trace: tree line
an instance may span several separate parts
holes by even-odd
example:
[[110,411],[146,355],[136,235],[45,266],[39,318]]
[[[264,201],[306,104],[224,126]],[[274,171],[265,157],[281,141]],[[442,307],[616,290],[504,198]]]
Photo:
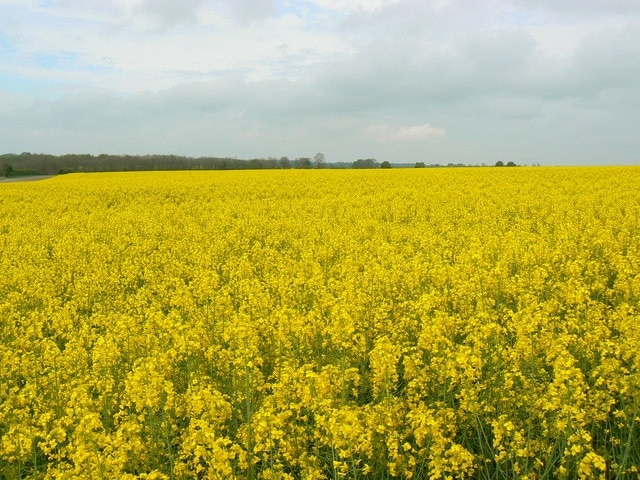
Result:
[[[154,155],[70,154],[58,155],[25,152],[18,154],[10,153],[0,155],[0,177],[8,177],[32,175],[51,175],[80,172],[140,171],[169,170],[234,170],[257,169],[305,169],[338,168],[370,169],[375,168],[409,167],[413,165],[401,164],[392,164],[387,161],[379,162],[374,158],[358,159],[352,162],[327,162],[324,153],[318,153],[312,157],[303,157],[292,159],[285,156],[278,158],[271,157],[265,158],[243,159],[224,157],[193,157],[174,155]],[[468,166],[463,164],[452,164],[444,165],[436,164],[426,165],[422,162],[416,162],[415,168],[451,166],[461,167]],[[495,166],[503,166],[504,162],[499,161]],[[512,161],[505,166],[515,166]]]
[[335,168],[340,168],[340,164],[327,164],[324,159],[324,155],[318,154],[312,158],[306,157],[291,159],[287,157],[243,159],[224,157],[193,157],[174,155],[154,155],[70,154],[58,155],[25,152],[18,154],[11,153],[0,155],[0,175],[5,177],[27,175],[51,175],[78,172],[141,171],[168,170],[230,170],[257,169],[324,168],[328,166]]

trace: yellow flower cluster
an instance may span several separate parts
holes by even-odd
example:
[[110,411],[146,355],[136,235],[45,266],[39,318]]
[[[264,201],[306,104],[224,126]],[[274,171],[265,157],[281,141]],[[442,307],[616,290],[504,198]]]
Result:
[[363,479],[640,478],[640,167],[608,168],[433,169],[119,173],[66,175],[39,182],[0,184],[0,479]]

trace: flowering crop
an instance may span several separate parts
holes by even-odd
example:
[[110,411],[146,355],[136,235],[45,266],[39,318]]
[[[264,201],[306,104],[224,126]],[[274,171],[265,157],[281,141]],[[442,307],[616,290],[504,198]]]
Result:
[[121,173],[65,175],[39,182],[0,185],[0,479],[167,479],[482,478],[638,478],[640,459],[640,167],[600,168],[435,169]]

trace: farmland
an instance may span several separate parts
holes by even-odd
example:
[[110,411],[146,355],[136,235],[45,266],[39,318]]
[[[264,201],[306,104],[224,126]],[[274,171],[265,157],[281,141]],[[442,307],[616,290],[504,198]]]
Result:
[[638,478],[640,462],[640,167],[559,168],[165,172],[71,174],[36,182],[0,184],[0,478],[244,479],[405,478]]

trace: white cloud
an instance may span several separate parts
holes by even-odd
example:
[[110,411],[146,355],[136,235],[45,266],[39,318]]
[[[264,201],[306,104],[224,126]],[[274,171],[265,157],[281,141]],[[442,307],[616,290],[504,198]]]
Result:
[[446,135],[446,129],[435,127],[428,124],[421,125],[415,125],[396,127],[389,125],[376,125],[372,126],[367,129],[370,135],[379,141],[387,142],[408,141],[417,141],[435,137],[441,137]]
[[367,11],[375,11],[387,6],[398,3],[399,0],[311,0],[320,7],[344,12],[348,12],[356,10]]
[[[63,80],[80,85],[105,87],[123,91],[152,90],[167,88],[178,83],[240,73],[253,80],[277,77],[295,78],[306,77],[308,68],[348,54],[354,51],[348,42],[328,31],[315,27],[302,18],[290,13],[243,24],[236,23],[236,15],[247,19],[252,16],[239,10],[265,13],[273,7],[274,1],[260,0],[242,2],[191,0],[185,3],[168,0],[159,3],[149,0],[130,1],[114,7],[112,12],[103,11],[103,16],[96,15],[97,5],[92,12],[88,11],[86,2],[76,10],[72,9],[77,0],[67,0],[64,4],[41,8],[14,7],[13,15],[16,21],[6,17],[8,37],[16,48],[12,59],[0,58],[0,69],[33,78]],[[62,56],[72,53],[77,62],[53,69],[37,60]],[[26,16],[34,20],[26,23],[17,20]]]
[[585,15],[590,16],[597,16],[608,15],[606,16],[636,14],[640,13],[640,4],[635,0],[564,0],[560,1],[556,0],[538,0],[534,3],[529,0],[506,0],[509,2],[526,10],[544,10],[565,15],[570,15],[573,17]]

